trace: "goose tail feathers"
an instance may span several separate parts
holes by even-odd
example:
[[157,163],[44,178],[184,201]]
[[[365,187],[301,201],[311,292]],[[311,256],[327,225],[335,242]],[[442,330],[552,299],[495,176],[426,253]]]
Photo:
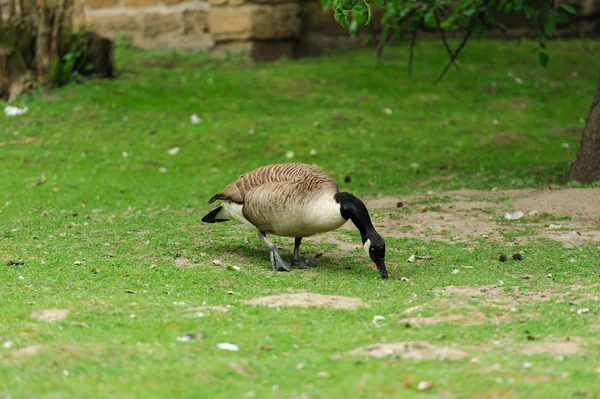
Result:
[[202,222],[209,223],[214,223],[225,222],[229,220],[230,219],[225,219],[219,218],[219,214],[223,208],[221,205],[210,212],[202,218]]

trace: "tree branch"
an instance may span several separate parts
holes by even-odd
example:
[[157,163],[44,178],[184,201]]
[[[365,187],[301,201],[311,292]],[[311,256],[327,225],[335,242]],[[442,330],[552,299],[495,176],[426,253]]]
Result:
[[377,33],[373,24],[372,23],[368,24],[370,25],[371,35],[372,39],[376,46],[378,46],[379,42],[378,40]]
[[[452,58],[453,53],[451,49],[448,44],[444,29],[441,26],[441,24],[438,16],[435,12],[434,15],[438,29],[440,30],[440,34],[444,45],[447,51],[449,56]],[[458,70],[460,69],[458,65],[453,61],[452,60],[452,65]]]
[[387,43],[388,43],[391,38],[391,35],[388,30],[383,34],[382,41],[378,44],[376,54],[377,60],[377,64],[379,64],[381,60],[383,53],[383,49]]
[[408,70],[409,76],[412,76],[412,69],[414,58],[414,48],[415,46],[418,33],[418,27],[413,33],[412,38],[411,36],[410,50],[409,61]]
[[461,51],[467,43],[473,31],[469,30],[468,30],[465,35],[460,45],[459,46],[452,55],[450,61],[447,63],[442,72],[435,82],[436,84],[440,82],[443,78],[447,72],[450,67],[454,62],[457,58]]
[[[391,40],[391,35],[388,30],[387,35],[385,33],[382,42],[378,45],[377,52],[377,63],[379,63],[382,56],[384,46]],[[412,17],[415,11],[416,10],[412,9],[403,17],[397,22],[397,26],[399,27],[405,22]]]

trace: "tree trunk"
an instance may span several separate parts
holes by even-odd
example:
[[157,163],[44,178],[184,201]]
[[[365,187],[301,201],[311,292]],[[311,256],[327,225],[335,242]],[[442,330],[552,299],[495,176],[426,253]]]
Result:
[[29,70],[18,45],[7,28],[0,23],[0,99],[11,100],[32,88],[34,81],[31,71]]
[[594,100],[589,113],[585,127],[583,131],[579,150],[577,154],[576,160],[572,170],[571,179],[583,183],[590,183],[600,181],[600,82],[599,80]]

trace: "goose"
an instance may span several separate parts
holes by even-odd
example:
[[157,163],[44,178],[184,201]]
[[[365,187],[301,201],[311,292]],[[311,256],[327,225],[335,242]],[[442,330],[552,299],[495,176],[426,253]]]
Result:
[[[375,229],[371,221],[368,210],[363,202],[351,193],[339,191],[338,183],[319,167],[298,163],[283,163],[263,166],[242,175],[235,181],[226,186],[209,200],[209,204],[221,199],[222,203],[203,217],[201,222],[216,223],[235,220],[256,230],[259,238],[268,248],[272,267],[275,272],[288,271],[292,268],[305,268],[314,266],[301,261],[299,254],[300,245],[303,238],[338,229],[350,219],[360,232],[364,249],[376,266],[382,278],[387,278],[388,274],[385,265],[385,242]],[[288,263],[282,259],[275,245],[267,238],[267,234],[296,238],[292,261]]]

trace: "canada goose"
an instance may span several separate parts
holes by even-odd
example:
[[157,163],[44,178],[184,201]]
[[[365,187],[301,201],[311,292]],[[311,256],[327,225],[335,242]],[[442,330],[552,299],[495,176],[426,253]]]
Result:
[[[290,271],[290,268],[303,268],[311,266],[299,260],[299,249],[302,238],[337,229],[350,218],[360,232],[364,249],[376,265],[382,277],[387,279],[388,275],[385,265],[385,243],[372,224],[367,208],[362,201],[350,193],[339,191],[337,182],[318,167],[297,163],[284,163],[264,166],[242,175],[234,182],[225,187],[208,201],[209,205],[218,199],[223,201],[220,206],[214,209],[201,220],[207,223],[215,223],[236,220],[257,230],[259,239],[268,247],[273,271]],[[267,239],[266,234],[272,234],[280,236],[295,237],[295,245],[291,265],[284,261],[279,254],[275,245]]]

